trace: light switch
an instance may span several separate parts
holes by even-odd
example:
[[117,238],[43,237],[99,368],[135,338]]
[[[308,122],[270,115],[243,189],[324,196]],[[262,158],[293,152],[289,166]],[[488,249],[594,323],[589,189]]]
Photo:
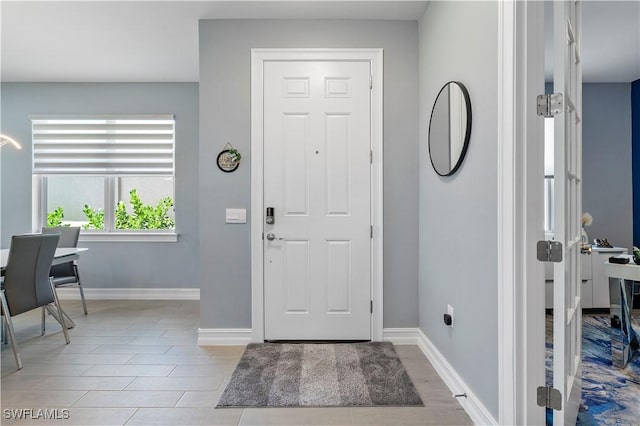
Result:
[[226,208],[226,223],[231,224],[242,224],[246,223],[246,209]]

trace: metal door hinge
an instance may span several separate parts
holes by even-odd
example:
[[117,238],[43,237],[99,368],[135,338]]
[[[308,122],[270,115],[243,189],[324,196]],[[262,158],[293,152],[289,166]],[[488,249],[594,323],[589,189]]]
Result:
[[373,238],[373,232],[374,234],[373,229],[373,225],[371,225],[370,228],[370,238]]
[[556,389],[549,386],[550,387],[537,387],[537,406],[543,407],[550,408],[554,410],[562,410],[562,396],[561,392]]
[[373,302],[374,301],[370,300],[370,313],[373,313]]
[[555,263],[562,262],[562,254],[563,248],[562,243],[557,241],[544,240],[537,242],[537,259],[542,262],[553,262]]
[[537,115],[542,116],[549,118],[561,113],[563,108],[563,95],[560,93],[555,93],[551,94],[539,95],[537,98]]
[[371,91],[373,87],[372,76],[372,75],[370,75],[369,82],[370,89]]
[[264,240],[264,231],[262,234],[262,240]]
[[370,150],[370,164],[373,164],[373,150]]

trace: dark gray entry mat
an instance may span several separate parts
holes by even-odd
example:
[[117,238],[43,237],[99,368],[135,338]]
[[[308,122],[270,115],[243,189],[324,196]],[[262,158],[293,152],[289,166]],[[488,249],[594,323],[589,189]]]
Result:
[[216,408],[229,407],[299,407],[364,406],[424,406],[422,401],[391,343],[387,342],[369,342],[365,343],[330,343],[318,344],[296,343],[265,343],[248,345],[220,399]]

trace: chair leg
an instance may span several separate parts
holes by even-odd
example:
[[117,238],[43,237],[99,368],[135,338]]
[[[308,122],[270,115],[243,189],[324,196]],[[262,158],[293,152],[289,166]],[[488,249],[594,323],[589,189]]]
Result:
[[41,321],[41,335],[44,336],[46,329],[46,310],[43,306],[42,308]]
[[4,316],[2,316],[1,319],[1,329],[0,331],[2,335],[1,338],[1,340],[3,344],[7,344],[8,343],[7,336],[7,331],[6,322]]
[[86,302],[79,274],[78,268],[76,264],[74,264],[74,268],[76,279],[78,283],[78,287],[80,292],[82,304],[83,306],[84,314],[87,315],[88,313]]
[[2,309],[7,326],[9,337],[11,343],[12,349],[17,366],[18,370],[22,369],[23,367],[21,360],[17,343],[14,332],[13,326],[8,307],[4,291],[0,291],[0,301]]
[[62,327],[63,333],[67,344],[71,343],[70,342],[67,326],[66,324],[64,311],[62,310],[57,294],[56,289],[51,278],[50,277],[49,282],[53,293],[54,299],[58,314],[58,318],[57,318],[60,323]]

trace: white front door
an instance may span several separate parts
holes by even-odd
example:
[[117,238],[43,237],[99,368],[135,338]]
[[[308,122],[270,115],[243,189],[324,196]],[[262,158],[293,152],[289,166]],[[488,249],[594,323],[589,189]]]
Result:
[[[371,118],[370,63],[366,61],[275,61],[264,63],[263,78],[264,198],[264,302],[265,340],[371,340],[370,304],[371,296]],[[266,208],[273,208],[273,223],[267,223]]]
[[582,160],[581,116],[582,112],[582,78],[580,56],[581,30],[581,3],[572,1],[554,1],[554,92],[563,94],[563,109],[561,114],[555,116],[554,131],[554,205],[555,239],[564,244],[563,261],[554,265],[553,387],[562,393],[562,409],[554,412],[554,425],[575,424],[581,397],[581,337],[582,331],[581,270],[580,266],[581,256]]

